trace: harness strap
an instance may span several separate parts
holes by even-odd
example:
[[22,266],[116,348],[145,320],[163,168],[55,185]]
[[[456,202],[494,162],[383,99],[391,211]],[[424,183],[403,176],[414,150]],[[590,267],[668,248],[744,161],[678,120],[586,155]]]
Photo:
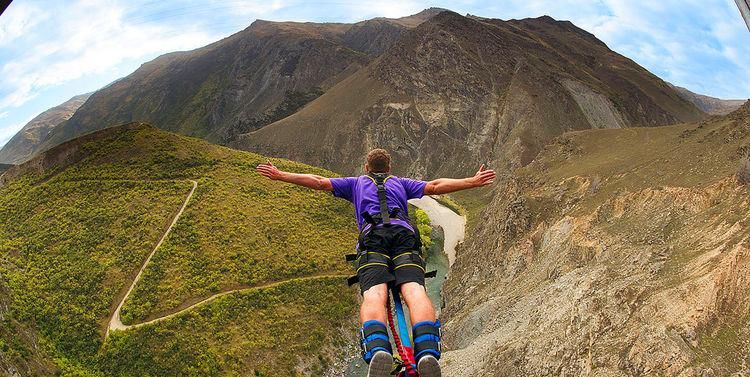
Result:
[[425,263],[418,250],[414,250],[399,254],[393,258],[394,270],[405,267],[410,266],[417,267],[424,271],[425,271]]
[[384,351],[392,354],[390,339],[387,332],[387,328],[385,324],[376,320],[371,320],[364,323],[360,331],[361,344],[360,344],[363,358],[368,364],[377,351]]
[[430,354],[439,359],[441,355],[441,342],[442,332],[439,320],[434,322],[428,321],[419,322],[413,326],[413,335],[415,359],[419,360],[423,355]]
[[390,176],[384,173],[370,173],[368,176],[372,179],[376,185],[380,208],[380,216],[382,221],[384,225],[390,225],[391,216],[388,208],[386,190],[384,185],[387,180]]
[[391,268],[391,259],[386,253],[362,250],[360,250],[359,255],[357,259],[356,271],[358,272],[363,269],[367,267],[374,266],[382,266],[387,268]]

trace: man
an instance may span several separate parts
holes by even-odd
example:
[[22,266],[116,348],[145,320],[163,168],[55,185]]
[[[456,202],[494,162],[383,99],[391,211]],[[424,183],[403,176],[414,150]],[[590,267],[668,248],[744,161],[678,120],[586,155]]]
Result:
[[436,377],[441,375],[438,360],[440,356],[440,323],[436,318],[434,309],[424,287],[425,277],[424,265],[419,248],[419,239],[408,219],[407,200],[425,195],[443,194],[492,184],[496,176],[494,170],[485,170],[484,164],[473,177],[458,179],[441,178],[429,182],[387,175],[391,170],[389,153],[382,149],[375,149],[368,153],[364,169],[367,174],[359,177],[327,178],[310,174],[299,174],[280,171],[270,162],[258,165],[257,171],[265,177],[319,190],[332,191],[334,196],[343,198],[353,203],[361,235],[357,248],[357,273],[363,297],[360,313],[363,357],[369,365],[368,377],[389,377],[393,360],[391,346],[386,327],[386,302],[388,298],[388,283],[397,286],[409,309],[413,331],[414,351],[418,370],[422,377]]

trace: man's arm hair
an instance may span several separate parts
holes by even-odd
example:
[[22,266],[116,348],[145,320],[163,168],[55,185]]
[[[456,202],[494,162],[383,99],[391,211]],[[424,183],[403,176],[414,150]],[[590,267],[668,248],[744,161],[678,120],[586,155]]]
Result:
[[493,183],[496,176],[495,170],[485,170],[485,165],[483,164],[474,176],[460,179],[442,178],[428,182],[424,189],[424,195],[446,194],[449,193],[472,188],[485,186]]
[[333,187],[329,178],[324,177],[312,174],[301,174],[282,171],[273,165],[270,161],[264,164],[259,164],[256,168],[257,172],[266,177],[273,180],[277,180],[302,186],[318,190],[332,191]]

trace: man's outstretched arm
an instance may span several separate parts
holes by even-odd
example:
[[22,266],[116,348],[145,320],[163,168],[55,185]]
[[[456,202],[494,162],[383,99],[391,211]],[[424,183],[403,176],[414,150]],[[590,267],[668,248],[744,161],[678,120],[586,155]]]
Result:
[[474,176],[461,179],[441,178],[428,182],[424,190],[424,195],[444,194],[467,189],[485,186],[493,183],[496,176],[495,170],[486,170],[484,163]]
[[269,161],[264,164],[260,164],[256,167],[256,171],[267,178],[274,180],[278,180],[318,190],[332,191],[333,189],[330,179],[321,176],[310,174],[302,174],[286,172],[280,170]]

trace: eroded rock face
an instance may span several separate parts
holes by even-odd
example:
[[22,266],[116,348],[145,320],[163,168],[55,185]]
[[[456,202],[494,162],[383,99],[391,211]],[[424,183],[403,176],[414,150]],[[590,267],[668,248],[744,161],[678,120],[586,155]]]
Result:
[[[443,317],[446,332],[445,375],[566,376],[741,376],[750,372],[750,206],[748,186],[739,185],[735,178],[737,149],[750,143],[747,133],[728,138],[726,130],[740,128],[748,115],[739,111],[723,120],[656,131],[643,136],[643,140],[659,140],[654,146],[644,146],[622,136],[634,130],[591,131],[566,138],[542,153],[537,161],[506,182],[501,182],[493,199],[460,250],[444,290],[446,306]],[[620,160],[612,169],[599,167]],[[590,170],[592,175],[578,174]]]
[[[748,208],[744,190],[738,189],[731,178],[704,189],[691,189],[671,187],[624,193],[587,212],[561,214],[542,221],[527,221],[533,212],[519,203],[527,199],[511,196],[490,206],[499,212],[486,215],[488,223],[476,237],[480,239],[485,232],[501,235],[497,243],[469,242],[464,246],[446,288],[446,344],[455,351],[446,354],[447,373],[473,371],[479,375],[498,375],[509,371],[513,375],[586,375],[593,370],[598,375],[644,375],[656,373],[672,376],[701,375],[703,370],[737,371],[743,367],[738,360],[730,364],[714,363],[704,358],[712,352],[706,344],[714,332],[732,331],[730,323],[741,324],[750,312],[750,245],[747,234]],[[738,331],[729,335],[726,344],[716,344],[750,357],[748,345]],[[562,202],[586,193],[586,181],[581,178],[580,192],[566,192]],[[741,215],[729,219],[723,211],[729,207]],[[542,195],[531,200],[556,200]],[[478,269],[475,260],[482,260],[482,269]]]
[[399,40],[364,68],[335,86],[297,113],[256,131],[241,136],[233,146],[311,163],[347,174],[361,171],[362,158],[370,148],[383,147],[393,152],[396,173],[422,176],[463,175],[474,171],[480,163],[489,163],[497,169],[510,170],[528,164],[551,139],[567,131],[588,129],[663,125],[700,119],[705,115],[655,76],[609,49],[590,34],[567,22],[556,21],[548,17],[507,21],[465,17],[452,12],[442,12],[412,30],[405,31]]

